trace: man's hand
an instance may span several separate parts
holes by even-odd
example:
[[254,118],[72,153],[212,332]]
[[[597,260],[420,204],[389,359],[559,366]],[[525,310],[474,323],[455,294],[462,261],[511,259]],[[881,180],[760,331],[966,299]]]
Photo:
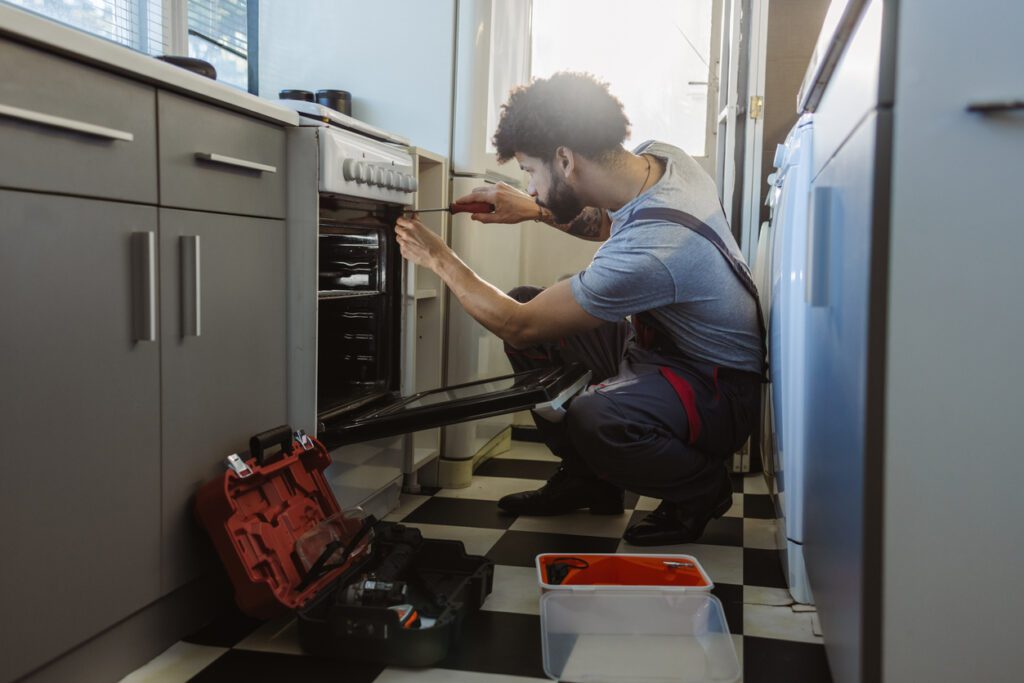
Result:
[[414,264],[426,267],[436,271],[439,263],[445,256],[451,253],[450,249],[439,236],[430,230],[416,218],[399,217],[396,224],[395,234],[403,257]]
[[485,202],[494,205],[495,209],[492,213],[475,213],[471,215],[472,219],[482,223],[516,224],[528,220],[537,220],[542,216],[541,208],[531,196],[503,182],[496,184],[475,188],[471,193],[457,199],[454,203]]

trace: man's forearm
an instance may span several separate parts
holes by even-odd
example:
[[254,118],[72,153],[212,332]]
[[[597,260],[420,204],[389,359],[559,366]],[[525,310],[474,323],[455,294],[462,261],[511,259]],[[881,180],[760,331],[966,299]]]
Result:
[[590,241],[604,241],[609,237],[610,229],[610,220],[604,210],[592,207],[587,207],[575,218],[567,224],[558,224],[549,210],[540,207],[538,220],[569,234]]
[[452,251],[441,258],[434,269],[470,316],[502,340],[514,346],[518,345],[518,327],[515,323],[515,315],[521,305],[502,291],[480,278]]

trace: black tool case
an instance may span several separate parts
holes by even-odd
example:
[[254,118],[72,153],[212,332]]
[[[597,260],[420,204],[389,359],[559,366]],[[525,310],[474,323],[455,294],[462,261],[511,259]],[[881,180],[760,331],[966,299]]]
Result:
[[[394,524],[382,524],[377,527],[374,555],[364,566],[357,567],[339,579],[336,586],[323,592],[298,611],[298,633],[303,649],[314,654],[386,663],[406,667],[421,667],[435,664],[446,656],[450,648],[458,642],[464,617],[478,610],[493,588],[493,563],[485,557],[467,555],[461,541],[422,539],[418,530]],[[337,595],[362,573],[380,563],[395,544],[417,544],[409,566],[397,577],[408,585],[410,603],[416,607],[420,617],[437,620],[430,628],[405,629],[400,623],[398,613],[386,608],[336,604]]]
[[[417,529],[341,510],[322,472],[332,462],[326,448],[317,440],[284,426],[252,438],[249,457],[231,456],[224,477],[208,482],[197,492],[195,513],[200,523],[207,529],[234,586],[236,602],[244,613],[264,620],[291,613],[297,614],[300,644],[309,654],[411,667],[431,666],[444,658],[458,640],[463,617],[479,609],[493,586],[493,563],[486,557],[467,555],[460,541],[424,539]],[[354,604],[348,597],[353,587],[393,585],[398,581],[406,587],[398,602],[413,609],[398,610],[393,604],[376,601]],[[341,535],[330,539],[325,529],[341,529]],[[266,450],[275,444],[280,452],[268,457]],[[303,561],[302,554],[317,561]]]

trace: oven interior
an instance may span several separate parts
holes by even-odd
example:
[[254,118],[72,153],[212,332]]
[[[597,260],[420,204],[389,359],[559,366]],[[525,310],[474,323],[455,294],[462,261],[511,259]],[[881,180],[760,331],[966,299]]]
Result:
[[322,202],[320,209],[318,264],[318,319],[317,410],[320,421],[361,407],[390,395],[399,389],[401,341],[401,257],[394,235],[394,225],[402,209],[389,205]]

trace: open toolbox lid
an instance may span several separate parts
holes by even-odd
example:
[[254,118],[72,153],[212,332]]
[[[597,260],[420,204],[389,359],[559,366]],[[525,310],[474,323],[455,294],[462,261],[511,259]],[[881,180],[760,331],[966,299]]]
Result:
[[[245,614],[266,619],[300,608],[362,558],[369,544],[362,545],[364,520],[344,517],[322,471],[332,462],[325,447],[301,431],[293,434],[289,426],[284,426],[253,437],[246,459],[236,455],[228,457],[228,468],[221,478],[212,480],[200,488],[196,495],[195,514],[201,525],[207,529],[235,588],[237,605]],[[310,581],[305,580],[310,573],[303,565],[296,542],[332,516],[348,532],[357,548],[340,566],[331,568]],[[281,449],[271,457],[265,454],[273,444]]]
[[695,556],[681,554],[607,554],[543,553],[536,556],[537,579],[542,590],[580,591],[609,590],[641,591],[646,590],[691,592],[696,591],[710,592],[715,586]]
[[396,397],[356,414],[349,412],[322,418],[317,435],[329,448],[473,420],[530,409],[553,421],[560,420],[568,401],[587,386],[593,374],[582,365],[573,364],[563,367],[542,368],[464,384],[425,391],[406,397]]

